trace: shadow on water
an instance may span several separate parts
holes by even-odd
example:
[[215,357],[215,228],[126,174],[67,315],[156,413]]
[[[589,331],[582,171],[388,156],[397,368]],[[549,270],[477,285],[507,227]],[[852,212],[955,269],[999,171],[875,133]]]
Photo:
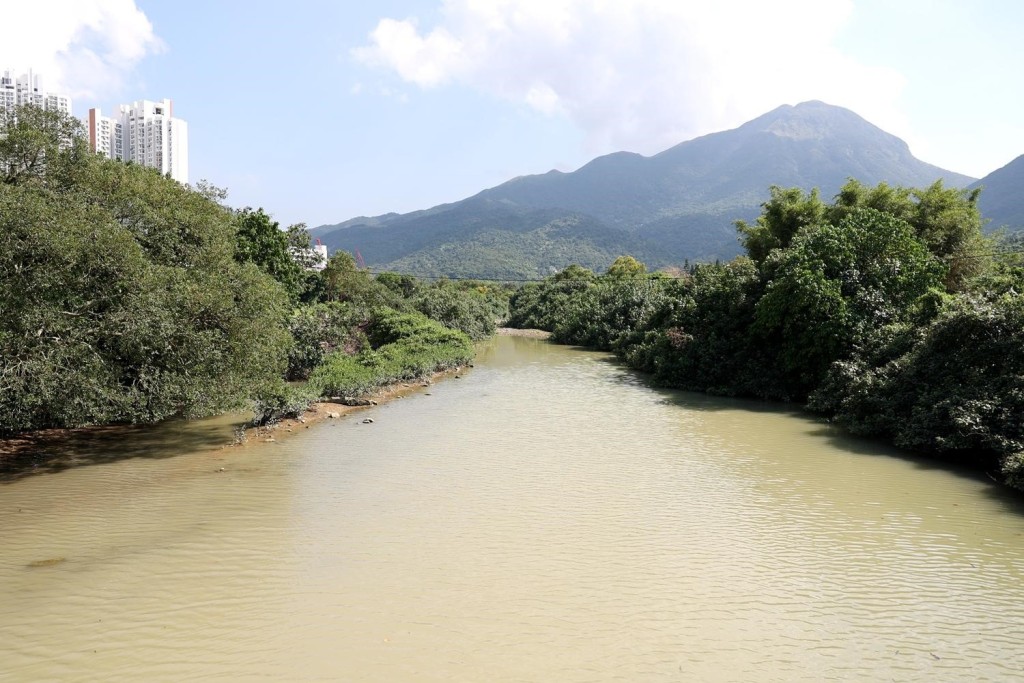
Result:
[[47,430],[0,441],[0,484],[10,484],[35,475],[52,474],[79,467],[107,464],[134,458],[163,459],[198,451],[208,450],[233,443],[235,429],[245,421],[246,415],[230,415],[195,421],[176,420],[156,425],[120,425],[69,430]]
[[690,410],[712,412],[728,410],[741,410],[749,412],[778,414],[814,420],[815,417],[796,404],[745,397],[726,396],[662,386],[655,382],[651,375],[631,368],[618,358],[603,352],[598,352],[582,347],[572,347],[576,350],[601,354],[598,360],[617,370],[615,380],[621,384],[644,387],[662,397],[664,404],[678,406]]
[[[954,452],[947,454],[931,454],[902,449],[880,438],[858,436],[848,433],[841,427],[827,423],[818,417],[819,427],[809,433],[823,438],[836,448],[860,455],[895,458],[899,459],[922,471],[942,471],[985,485],[979,493],[999,504],[1008,512],[1024,516],[1024,494],[1002,482],[1000,458],[994,455]],[[816,419],[809,415],[807,419]]]
[[730,397],[664,387],[657,384],[649,374],[629,368],[623,361],[612,355],[583,347],[573,347],[574,349],[599,355],[599,361],[616,369],[615,381],[624,385],[644,387],[662,397],[662,403],[693,411],[712,412],[727,410],[736,410],[753,413],[772,413],[803,420],[814,427],[807,434],[823,439],[837,449],[860,455],[900,459],[923,471],[943,471],[984,485],[981,494],[1001,505],[1008,512],[1024,517],[1024,494],[1002,483],[999,459],[996,455],[978,459],[977,454],[929,454],[902,449],[883,439],[853,435],[836,425],[796,404],[750,398]]

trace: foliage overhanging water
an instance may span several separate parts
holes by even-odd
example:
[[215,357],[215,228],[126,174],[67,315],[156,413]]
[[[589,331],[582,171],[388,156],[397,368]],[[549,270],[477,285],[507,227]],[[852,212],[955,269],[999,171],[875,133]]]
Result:
[[[192,452],[165,459],[183,434],[168,433],[165,448],[150,443],[133,459],[92,459],[93,465],[11,479],[0,486],[0,640],[5,644],[0,676],[12,680],[595,680],[1009,680],[1021,675],[1024,634],[1024,509],[1018,497],[973,474],[953,471],[853,438],[784,408],[652,389],[605,356],[518,338],[498,338],[485,346],[474,371],[372,411],[373,425],[354,416],[251,448]],[[224,424],[196,423],[196,432],[231,429]]]

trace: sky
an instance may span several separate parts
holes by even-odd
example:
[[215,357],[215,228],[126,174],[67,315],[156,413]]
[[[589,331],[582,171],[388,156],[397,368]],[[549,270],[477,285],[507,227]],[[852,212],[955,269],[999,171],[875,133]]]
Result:
[[519,175],[574,170],[598,155],[624,150],[649,155],[698,136],[732,128],[781,105],[817,99],[848,108],[907,141],[916,157],[950,170],[980,178],[1024,153],[1024,4],[1014,0],[700,0],[378,0],[374,2],[293,0],[289,3],[243,0],[0,0],[0,20],[23,31],[5,31],[0,42],[0,69],[41,73],[45,87],[71,94],[75,115],[84,118],[92,106],[108,112],[132,100],[172,98],[176,115],[189,123],[190,180],[204,179],[227,190],[230,205],[262,207],[284,226],[302,222],[312,227],[356,217],[417,210],[467,197]]

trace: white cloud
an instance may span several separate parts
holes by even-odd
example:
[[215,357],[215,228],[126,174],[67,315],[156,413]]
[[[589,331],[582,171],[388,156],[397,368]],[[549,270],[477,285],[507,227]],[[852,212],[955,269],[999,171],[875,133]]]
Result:
[[4,10],[5,30],[0,45],[0,70],[11,68],[17,76],[30,69],[41,76],[46,89],[60,90],[76,97],[96,98],[117,90],[126,74],[144,57],[163,48],[148,18],[135,4],[134,0],[36,0],[32,2],[19,2]]
[[421,30],[416,19],[382,19],[370,36],[370,43],[352,52],[361,63],[393,71],[404,81],[429,89],[457,83],[554,115],[566,116],[587,133],[591,152],[626,149],[650,153],[691,137],[736,125],[781,104],[817,99],[848,107],[898,135],[908,128],[896,105],[905,80],[891,69],[862,65],[832,46],[853,8],[853,0],[719,0],[715,2],[684,0],[444,0],[439,25]]
[[437,28],[425,37],[420,37],[414,20],[402,21],[382,19],[371,36],[379,49],[356,49],[358,56],[368,63],[376,62],[379,58],[382,63],[395,69],[403,79],[425,87],[435,86],[448,81],[464,62],[459,42],[443,28]]

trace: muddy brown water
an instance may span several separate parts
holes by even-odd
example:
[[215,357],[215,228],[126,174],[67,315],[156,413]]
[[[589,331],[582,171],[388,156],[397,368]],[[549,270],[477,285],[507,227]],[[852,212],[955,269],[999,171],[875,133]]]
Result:
[[0,681],[148,681],[217,680],[402,681],[1008,681],[1024,679],[1024,505],[982,476],[907,457],[877,444],[851,439],[815,420],[783,407],[653,389],[603,355],[508,336],[486,343],[474,370],[397,401],[245,449],[189,450],[232,435],[230,419],[148,432],[144,439],[91,444],[92,453],[68,466],[8,477],[0,486]]

